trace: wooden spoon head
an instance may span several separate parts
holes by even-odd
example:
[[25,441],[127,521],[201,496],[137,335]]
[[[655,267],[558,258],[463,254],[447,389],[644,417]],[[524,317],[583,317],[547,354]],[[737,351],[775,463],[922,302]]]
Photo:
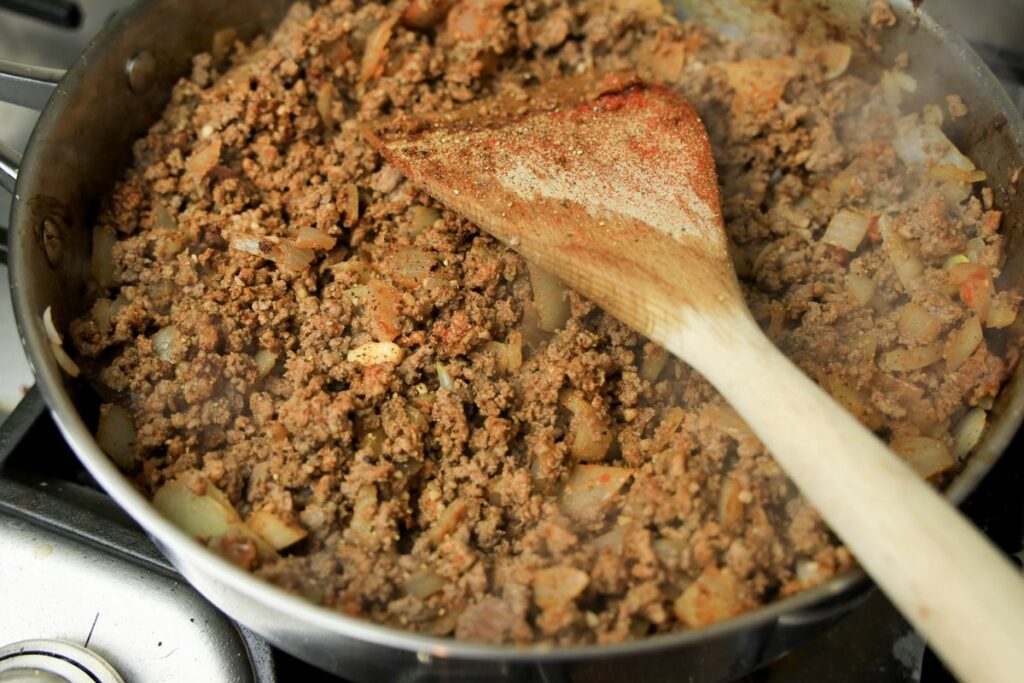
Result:
[[531,91],[525,100],[508,96],[485,101],[448,113],[419,119],[399,118],[364,130],[371,143],[411,181],[560,278],[617,317],[653,339],[664,342],[665,327],[677,328],[681,310],[711,311],[742,300],[727,251],[714,163],[707,134],[697,114],[683,97],[669,88],[618,75],[567,79]]

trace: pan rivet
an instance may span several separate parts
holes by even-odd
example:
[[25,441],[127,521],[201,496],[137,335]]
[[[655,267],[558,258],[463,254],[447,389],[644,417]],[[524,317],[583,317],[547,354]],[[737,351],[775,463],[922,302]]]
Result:
[[152,84],[155,73],[156,66],[155,59],[149,51],[142,51],[137,54],[128,61],[126,65],[126,71],[129,85],[131,90],[137,94],[141,94],[148,90]]
[[61,262],[63,250],[63,238],[60,220],[48,217],[43,219],[41,230],[43,248],[50,266],[55,268],[59,266]]

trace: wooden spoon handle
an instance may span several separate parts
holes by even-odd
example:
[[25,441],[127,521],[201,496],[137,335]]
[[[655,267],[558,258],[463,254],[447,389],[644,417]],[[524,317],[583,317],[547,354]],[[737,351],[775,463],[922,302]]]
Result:
[[669,349],[701,372],[746,420],[792,479],[893,602],[963,681],[1024,681],[1024,577],[960,513],[796,367],[767,339],[745,309],[702,318],[687,318],[684,331],[664,334]]

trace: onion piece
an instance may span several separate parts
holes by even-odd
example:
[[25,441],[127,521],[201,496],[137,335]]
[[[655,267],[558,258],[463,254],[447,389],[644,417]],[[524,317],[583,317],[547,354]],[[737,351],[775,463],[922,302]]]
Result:
[[537,266],[528,264],[539,328],[545,331],[553,332],[563,327],[570,317],[570,307],[566,295],[566,289],[563,283],[551,273]]
[[48,306],[44,311],[42,317],[44,330],[50,342],[57,345],[61,345],[63,342],[62,337],[57,330],[52,318],[52,307]]
[[303,539],[308,535],[306,530],[296,524],[284,521],[281,517],[267,510],[256,510],[250,516],[247,522],[248,527],[257,534],[276,550],[281,550],[295,544]]
[[171,347],[177,335],[177,328],[173,325],[168,325],[152,335],[151,340],[157,357],[166,362],[170,360],[171,352]]
[[691,627],[698,627],[721,621],[737,615],[752,607],[752,602],[747,596],[743,586],[729,569],[721,570],[714,566],[708,566],[696,580],[690,584],[673,605],[673,611],[679,620]]
[[977,168],[972,161],[960,152],[944,133],[939,126],[929,122],[922,123],[919,116],[911,115],[898,120],[893,146],[898,156],[906,165],[952,166],[965,173],[973,173]]
[[881,216],[878,223],[879,229],[886,251],[905,290],[910,291],[915,287],[916,281],[924,269],[924,265],[906,242],[898,233],[893,225],[890,216]]
[[338,94],[335,87],[332,83],[328,82],[322,86],[317,94],[316,106],[317,112],[324,128],[328,132],[333,131],[336,122],[333,115],[333,105],[337,98]]
[[984,336],[979,318],[975,316],[970,319],[957,331],[953,332],[946,344],[944,354],[948,370],[952,372],[962,366],[975,352],[983,341]]
[[908,436],[906,437],[897,437],[890,442],[890,448],[895,452],[923,478],[928,478],[953,467],[955,463],[953,457],[944,443],[936,439],[923,436]]
[[825,43],[821,48],[822,60],[826,68],[825,77],[828,80],[833,80],[846,72],[849,66],[852,56],[853,51],[851,46],[845,43],[835,42],[829,42]]
[[985,410],[979,407],[975,407],[966,413],[957,424],[952,433],[953,441],[953,454],[958,461],[963,461],[971,452],[979,442],[986,426],[987,420],[987,414]]
[[441,218],[441,213],[436,208],[419,205],[415,205],[409,209],[410,229],[410,234],[414,236],[418,235],[430,228]]
[[830,395],[848,412],[869,429],[873,431],[881,427],[884,423],[884,419],[872,402],[853,386],[844,381],[837,375],[830,373],[822,375],[820,382],[823,389]]
[[846,275],[846,286],[858,304],[865,306],[873,299],[876,292],[877,286],[872,278],[852,273]]
[[275,366],[278,359],[278,354],[266,349],[260,349],[255,355],[254,360],[257,370],[257,379],[262,379],[269,375]]
[[917,81],[910,75],[900,71],[883,71],[880,82],[883,95],[888,103],[893,106],[897,106],[901,103],[904,92],[914,93],[917,89]]
[[648,382],[652,383],[656,382],[663,371],[668,362],[670,354],[663,348],[652,343],[647,343],[644,348],[644,358],[639,373],[642,379]]
[[315,258],[315,254],[312,249],[305,249],[286,242],[280,242],[274,249],[269,256],[279,267],[296,273],[304,271],[312,262]]
[[309,227],[301,227],[298,231],[295,240],[295,246],[301,249],[319,249],[325,251],[329,251],[335,247],[337,239],[317,229]]
[[228,246],[232,249],[260,257],[265,257],[272,251],[273,247],[270,243],[257,237],[247,236],[236,236],[231,239]]
[[362,366],[385,364],[399,364],[404,357],[404,350],[392,342],[369,342],[349,351],[347,355],[347,361]]
[[933,342],[942,331],[942,322],[920,305],[912,302],[901,307],[897,314],[901,340],[909,344],[927,344]]
[[1003,292],[992,299],[985,321],[985,326],[989,328],[999,329],[1008,327],[1016,320],[1018,313],[1018,308],[1019,304],[1014,300],[1010,299],[1008,292]]
[[100,412],[96,435],[97,442],[101,449],[124,470],[130,470],[136,462],[136,457],[134,448],[137,438],[137,433],[130,415],[123,407],[115,404],[103,404],[100,408]]
[[718,506],[718,516],[719,522],[723,529],[728,530],[739,529],[745,520],[746,516],[746,508],[741,495],[744,486],[734,477],[730,476],[725,478],[720,490]]
[[457,498],[449,504],[431,527],[428,533],[429,539],[436,544],[440,542],[455,531],[468,515],[469,507],[466,501],[460,498]]
[[568,431],[574,436],[569,452],[577,462],[598,462],[604,459],[615,437],[615,433],[606,417],[602,417],[590,402],[586,401],[579,392],[571,391],[561,402],[572,414]]
[[619,555],[622,551],[626,527],[622,526],[616,526],[615,528],[593,539],[592,543],[593,547],[599,551],[606,548],[611,550],[614,554]]
[[344,220],[343,223],[346,227],[352,227],[358,222],[360,215],[360,199],[357,185],[353,183],[348,183],[345,188]]
[[632,476],[633,470],[629,468],[587,464],[579,464],[574,467],[562,490],[560,501],[563,511],[569,516],[577,520],[584,521],[596,520],[604,514],[609,505],[613,502],[620,490]]
[[360,67],[359,82],[365,83],[375,76],[384,60],[387,44],[392,37],[395,26],[401,15],[393,15],[380,22],[370,33],[367,38],[365,48]]
[[454,382],[444,365],[438,362],[435,367],[440,389],[451,390],[455,388]]
[[52,352],[59,367],[69,376],[76,379],[80,374],[80,368],[68,354],[64,350],[61,346],[51,343],[50,346]]
[[405,589],[406,593],[419,599],[423,600],[440,591],[444,588],[447,582],[433,570],[428,568],[424,568],[410,575],[405,582]]
[[534,602],[542,609],[556,608],[568,604],[574,600],[585,590],[589,583],[589,578],[588,574],[576,568],[562,565],[537,570],[531,582]]
[[822,238],[822,242],[844,249],[850,252],[856,251],[870,227],[872,218],[850,210],[840,209],[832,218]]
[[910,372],[922,369],[931,365],[943,357],[943,346],[940,342],[932,345],[909,349],[898,349],[884,353],[879,362],[879,367],[883,370],[889,372]]

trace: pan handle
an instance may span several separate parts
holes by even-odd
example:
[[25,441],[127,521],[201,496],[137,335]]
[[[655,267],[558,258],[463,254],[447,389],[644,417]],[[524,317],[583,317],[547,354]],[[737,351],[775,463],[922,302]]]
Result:
[[64,74],[63,70],[28,65],[0,60],[0,101],[41,111]]
[[[45,67],[38,67],[0,60],[0,101],[41,111],[49,99],[53,91],[64,75],[64,71]],[[21,158],[19,152],[0,140],[0,187],[13,193]]]

